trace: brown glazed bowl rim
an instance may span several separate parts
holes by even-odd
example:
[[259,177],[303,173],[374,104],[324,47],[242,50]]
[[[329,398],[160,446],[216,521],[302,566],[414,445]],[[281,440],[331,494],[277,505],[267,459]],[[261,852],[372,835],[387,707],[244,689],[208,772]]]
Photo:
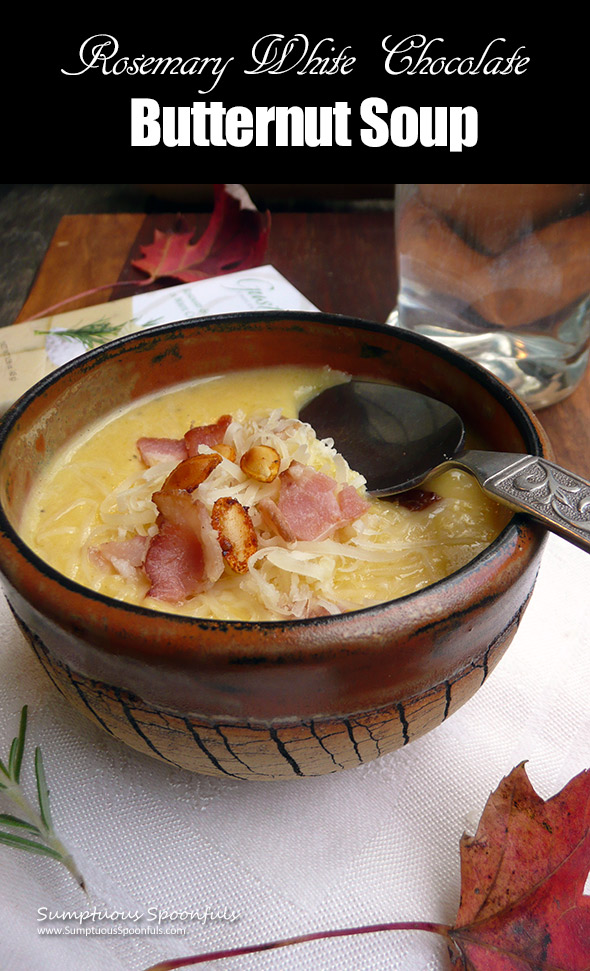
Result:
[[[38,396],[73,371],[98,367],[103,358],[132,350],[134,345],[174,335],[178,339],[179,330],[220,328],[254,321],[304,321],[388,335],[395,340],[415,344],[467,374],[484,387],[507,413],[523,437],[529,454],[543,456],[550,454],[550,447],[542,428],[534,415],[509,387],[477,363],[434,340],[398,327],[344,315],[311,311],[250,311],[186,319],[161,325],[118,338],[85,353],[53,371],[35,384],[14,403],[0,420],[0,453],[14,425]],[[527,518],[516,513],[492,543],[460,569],[424,588],[399,598],[343,614],[287,620],[251,621],[204,619],[161,611],[117,600],[92,590],[63,575],[40,558],[21,538],[10,522],[0,501],[0,543],[6,539],[21,557],[45,578],[80,598],[99,602],[112,617],[120,616],[119,628],[124,627],[124,614],[150,619],[156,624],[170,624],[170,632],[193,628],[201,633],[251,631],[289,631],[331,628],[334,634],[350,625],[352,618],[361,623],[363,619],[418,600],[424,602],[430,597],[444,594],[463,580],[467,581],[497,557],[499,548],[515,546],[531,526],[530,534],[533,542],[542,542],[545,531],[532,526]],[[279,638],[263,638],[255,651],[269,661],[283,653]],[[305,636],[300,647],[305,651],[311,639]],[[235,656],[226,637],[220,643],[227,642],[226,652]],[[250,647],[241,644],[240,649],[249,653]],[[149,651],[143,658],[149,660]]]

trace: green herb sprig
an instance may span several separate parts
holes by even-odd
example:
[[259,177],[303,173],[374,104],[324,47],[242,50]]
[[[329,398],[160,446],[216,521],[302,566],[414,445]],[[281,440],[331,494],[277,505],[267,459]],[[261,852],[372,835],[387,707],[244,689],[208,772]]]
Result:
[[[56,336],[69,340],[77,340],[89,351],[116,338],[126,325],[134,323],[134,318],[119,324],[113,324],[107,316],[103,316],[78,328],[34,331],[37,334],[45,337]],[[157,325],[162,318],[154,318],[146,321],[141,326],[141,330]]]
[[[78,340],[88,350],[95,348],[117,337],[119,333],[126,324],[113,324],[108,318],[103,316],[95,321],[89,323],[78,328],[58,330],[48,332],[63,338],[71,340]],[[46,332],[36,332],[45,334],[46,336]]]
[[20,809],[20,816],[0,812],[0,825],[11,831],[0,830],[0,843],[18,849],[34,854],[52,858],[63,864],[67,868],[81,888],[86,892],[85,882],[76,865],[73,858],[54,831],[51,817],[49,801],[49,791],[46,780],[41,751],[38,746],[35,750],[34,764],[39,808],[38,811],[28,800],[20,784],[21,767],[24,753],[27,722],[27,705],[21,711],[19,730],[11,745],[7,765],[0,759],[0,790]]

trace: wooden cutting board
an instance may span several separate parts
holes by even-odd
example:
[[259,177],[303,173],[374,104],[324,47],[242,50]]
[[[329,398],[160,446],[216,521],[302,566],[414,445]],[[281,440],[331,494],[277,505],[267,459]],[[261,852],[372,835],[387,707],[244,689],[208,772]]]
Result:
[[[264,261],[270,263],[321,310],[384,322],[395,304],[396,286],[394,256],[393,213],[385,212],[310,213],[272,213],[270,244]],[[63,216],[16,323],[40,315],[59,302],[79,294],[84,295],[58,309],[69,310],[127,296],[146,288],[128,284],[113,288],[108,285],[118,281],[141,281],[146,275],[131,267],[131,261],[141,255],[141,247],[153,240],[154,229],[171,230],[181,217],[200,236],[209,218],[205,212],[180,217],[176,214],[100,214]]]

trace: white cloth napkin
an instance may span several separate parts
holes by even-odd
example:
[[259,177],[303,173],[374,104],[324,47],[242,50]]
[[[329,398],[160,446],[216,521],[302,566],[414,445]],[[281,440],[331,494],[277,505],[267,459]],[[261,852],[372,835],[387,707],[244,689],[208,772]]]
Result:
[[[4,601],[0,609],[0,757],[6,758],[23,703],[29,705],[29,729],[22,774],[25,787],[34,795],[33,746],[42,746],[56,830],[72,852],[89,886],[87,899],[61,864],[0,846],[0,967],[7,971],[140,971],[159,960],[320,930],[395,920],[454,921],[460,895],[459,840],[465,828],[473,832],[489,793],[516,764],[527,759],[530,779],[542,798],[548,798],[590,763],[590,556],[551,536],[533,598],[511,648],[476,696],[442,726],[398,752],[366,766],[320,778],[277,783],[250,783],[192,775],[128,750],[70,709],[42,672],[22,638]],[[400,932],[314,942],[205,965],[232,971],[433,971],[447,967],[444,942],[430,933]],[[111,916],[116,912],[140,913],[141,920]],[[0,792],[0,812],[13,809]],[[40,921],[46,913],[73,914]],[[53,927],[53,937],[38,931]],[[82,911],[96,912],[83,920]]]

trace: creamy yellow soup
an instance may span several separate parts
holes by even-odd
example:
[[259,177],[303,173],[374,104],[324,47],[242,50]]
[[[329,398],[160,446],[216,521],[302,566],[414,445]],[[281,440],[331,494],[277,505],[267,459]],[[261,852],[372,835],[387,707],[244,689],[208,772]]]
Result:
[[[100,422],[56,457],[44,473],[25,511],[20,535],[39,556],[62,574],[104,595],[142,606],[201,618],[255,621],[295,619],[364,608],[414,592],[456,571],[491,543],[509,519],[509,512],[486,498],[470,475],[455,469],[432,478],[424,487],[436,494],[437,500],[416,511],[395,500],[370,500],[366,512],[319,540],[292,540],[277,534],[258,510],[259,501],[276,495],[277,484],[254,481],[240,468],[240,457],[251,444],[265,443],[277,449],[282,473],[296,462],[336,479],[338,489],[351,485],[363,498],[365,482],[357,470],[351,470],[330,444],[318,441],[310,428],[295,420],[301,406],[318,391],[346,377],[329,369],[279,367],[228,374],[192,383],[146,399]],[[215,499],[231,495],[247,511],[258,543],[243,572],[236,572],[228,563],[211,587],[174,603],[150,596],[150,580],[141,566],[114,566],[99,555],[105,544],[142,536],[148,544],[158,532],[158,509],[152,500],[179,461],[169,458],[146,467],[136,444],[143,437],[181,439],[189,428],[214,423],[224,414],[233,416],[224,438],[236,455],[223,458],[209,478],[191,493],[211,512]]]

